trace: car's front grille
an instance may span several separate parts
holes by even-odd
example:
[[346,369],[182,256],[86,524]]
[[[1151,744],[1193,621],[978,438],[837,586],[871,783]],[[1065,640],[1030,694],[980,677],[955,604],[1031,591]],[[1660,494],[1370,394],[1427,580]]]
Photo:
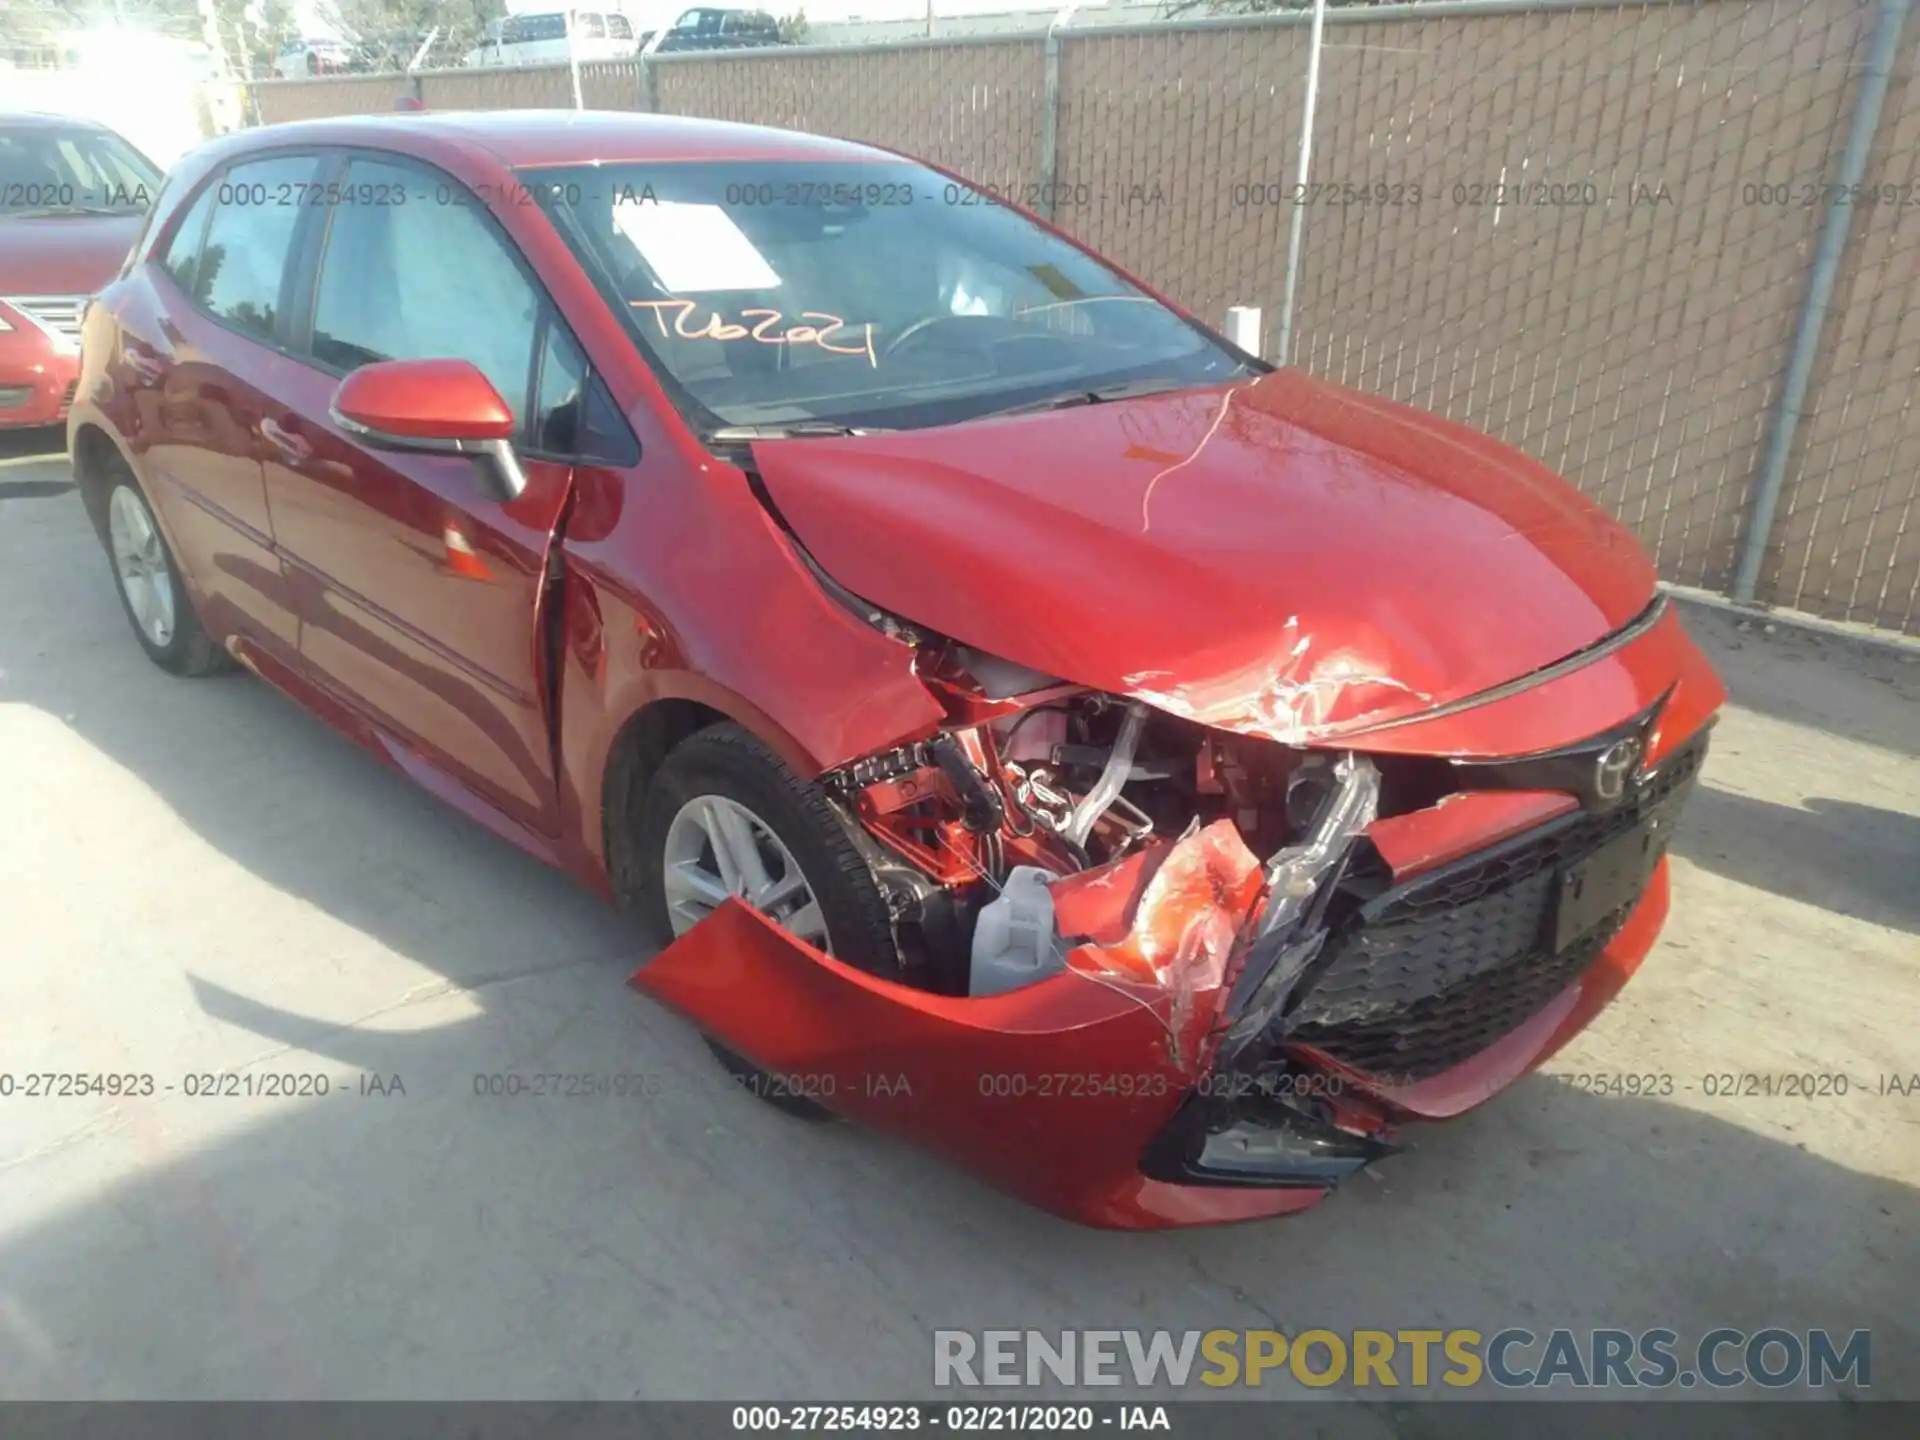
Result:
[[1535,1015],[1590,965],[1623,924],[1642,892],[1637,890],[1564,946],[1555,949],[1555,896],[1566,871],[1626,834],[1655,825],[1653,857],[1662,851],[1706,752],[1704,734],[1646,776],[1634,798],[1612,810],[1562,819],[1366,900],[1336,931],[1284,1021],[1286,1040],[1312,1047],[1365,1073],[1417,1081],[1461,1063]]
[[65,386],[62,391],[59,403],[59,413],[64,416],[70,410],[77,392],[77,381],[69,381]]
[[55,296],[0,296],[0,304],[20,313],[51,335],[58,337],[74,349],[80,342],[82,317],[90,297],[85,295],[59,295]]

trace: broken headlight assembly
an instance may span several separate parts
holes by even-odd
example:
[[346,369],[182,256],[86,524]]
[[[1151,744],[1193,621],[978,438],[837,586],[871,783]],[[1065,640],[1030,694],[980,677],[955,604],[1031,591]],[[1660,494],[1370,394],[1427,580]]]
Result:
[[[863,758],[824,777],[829,792],[856,828],[894,920],[905,974],[922,987],[949,995],[992,995],[1056,972],[1077,943],[1115,939],[1171,848],[1224,821],[1252,856],[1271,856],[1258,870],[1267,907],[1248,937],[1255,949],[1237,957],[1238,1034],[1284,999],[1281,983],[1311,960],[1309,935],[1323,915],[1325,883],[1378,811],[1381,784],[1373,763],[1363,756],[1315,751],[1210,729],[1132,700],[1082,689],[970,649],[922,640],[917,673],[947,709],[951,722],[928,740]],[[1055,905],[1066,878],[1114,871],[1101,908],[1081,886],[1070,905]]]

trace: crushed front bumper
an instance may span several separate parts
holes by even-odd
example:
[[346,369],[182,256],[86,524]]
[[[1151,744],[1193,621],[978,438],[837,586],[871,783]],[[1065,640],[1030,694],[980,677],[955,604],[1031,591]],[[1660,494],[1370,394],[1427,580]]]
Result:
[[[1649,768],[1630,803],[1595,812],[1555,786],[1459,792],[1431,808],[1372,822],[1347,862],[1317,877],[1311,904],[1288,906],[1288,965],[1252,963],[1268,927],[1267,874],[1224,820],[1172,845],[1070,878],[1054,888],[1059,933],[1082,938],[1062,971],[1024,987],[977,998],[937,995],[869,977],[793,939],[731,900],[637,971],[632,981],[725,1044],[831,1108],[917,1142],[1037,1205],[1084,1224],[1146,1229],[1271,1217],[1310,1208],[1341,1179],[1388,1150],[1397,1125],[1460,1115],[1549,1059],[1610,1002],[1651,951],[1669,908],[1667,837],[1699,769],[1706,731],[1725,691],[1670,615],[1646,637],[1586,668],[1442,725],[1400,754],[1542,754],[1566,742],[1564,712],[1655,716],[1644,736]],[[1502,744],[1454,745],[1466,725]]]
[[788,1084],[840,1112],[919,1143],[1037,1205],[1084,1224],[1122,1228],[1160,1228],[1277,1216],[1311,1207],[1342,1179],[1386,1152],[1398,1123],[1452,1116],[1490,1097],[1549,1057],[1609,1002],[1650,951],[1668,909],[1666,860],[1657,858],[1641,893],[1603,935],[1582,937],[1581,964],[1526,1013],[1501,1013],[1506,1028],[1463,1057],[1413,1070],[1384,1067],[1328,1038],[1339,1029],[1312,1007],[1316,1027],[1271,1031],[1220,1067],[1221,1043],[1229,1035],[1227,960],[1258,911],[1259,872],[1224,823],[1169,848],[1144,888],[1092,872],[1088,886],[1111,885],[1115,904],[1130,903],[1131,926],[1076,947],[1064,972],[998,996],[943,997],[867,976],[794,939],[732,900],[637,971],[631,981]]

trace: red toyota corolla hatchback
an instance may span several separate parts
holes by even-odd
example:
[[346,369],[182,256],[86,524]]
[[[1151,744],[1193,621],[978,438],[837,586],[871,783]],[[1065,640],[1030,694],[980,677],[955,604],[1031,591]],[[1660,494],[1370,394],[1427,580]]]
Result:
[[257,130],[207,146],[178,167],[125,269],[88,313],[71,455],[138,642],[158,665],[191,676],[238,661],[473,818],[649,918],[667,945],[634,982],[691,1018],[744,1085],[797,1112],[839,1111],[910,1136],[1041,1205],[1090,1223],[1143,1228],[1294,1212],[1391,1147],[1397,1125],[1463,1112],[1541,1062],[1604,1007],[1649,951],[1668,906],[1665,848],[1724,690],[1665,604],[1631,535],[1538,464],[1458,425],[1259,362],[1046,225],[939,170],[871,147],[689,118],[519,112],[332,121]]

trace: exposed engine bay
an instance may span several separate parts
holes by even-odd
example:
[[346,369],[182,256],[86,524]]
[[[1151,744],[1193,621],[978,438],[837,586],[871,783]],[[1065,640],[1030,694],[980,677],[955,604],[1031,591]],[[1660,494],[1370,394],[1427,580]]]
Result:
[[[914,984],[942,995],[985,995],[1034,981],[1059,968],[1070,945],[1086,937],[1056,910],[1053,893],[1066,878],[1116,870],[1133,857],[1160,859],[1173,843],[1225,821],[1252,855],[1270,858],[1268,882],[1282,878],[1279,866],[1311,840],[1343,793],[1341,766],[1353,767],[1353,757],[1223,732],[1120,698],[1067,685],[957,645],[924,649],[920,675],[945,703],[954,722],[929,740],[865,758],[825,776],[826,787],[858,830],[893,917],[904,970]],[[1378,814],[1378,776],[1362,759],[1371,779],[1364,812],[1339,816],[1339,840],[1349,840]],[[1434,781],[1415,774],[1396,802],[1430,804]]]

